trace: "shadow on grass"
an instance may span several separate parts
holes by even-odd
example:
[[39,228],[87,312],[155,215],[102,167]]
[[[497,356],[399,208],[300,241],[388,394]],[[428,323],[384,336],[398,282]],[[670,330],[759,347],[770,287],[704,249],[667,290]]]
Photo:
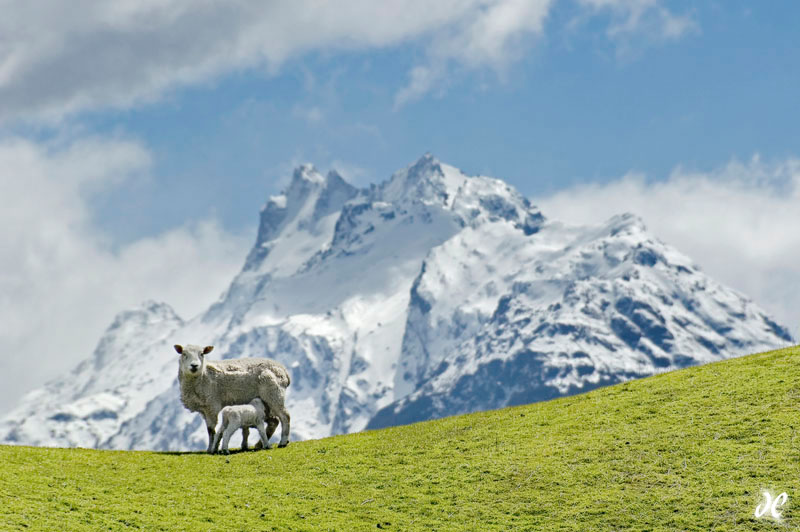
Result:
[[[209,455],[205,450],[199,451],[157,451],[152,454],[170,456],[195,455]],[[245,450],[239,449],[230,449],[230,455],[234,455],[244,453],[251,453],[263,451],[263,449],[256,450],[254,449],[249,449]],[[217,452],[214,456],[228,456],[221,452]],[[269,451],[270,449],[266,450]]]

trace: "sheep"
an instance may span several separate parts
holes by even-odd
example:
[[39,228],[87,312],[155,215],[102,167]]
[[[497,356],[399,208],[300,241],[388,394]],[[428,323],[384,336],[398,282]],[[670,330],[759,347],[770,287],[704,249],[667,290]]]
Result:
[[[254,427],[258,430],[261,440],[264,449],[270,449],[269,440],[264,427],[267,415],[266,407],[261,399],[256,398],[246,405],[236,405],[224,407],[221,411],[221,423],[214,437],[213,447],[216,451],[218,447],[220,438],[222,437],[222,453],[229,454],[229,441],[234,432],[240,428],[244,430],[250,427]],[[246,449],[246,436],[243,440],[243,449]]]
[[[182,403],[188,410],[200,413],[206,423],[209,440],[207,452],[212,455],[216,450],[214,439],[218,414],[225,406],[246,404],[255,398],[260,398],[268,409],[267,418],[267,439],[272,436],[279,422],[282,430],[279,447],[288,446],[290,430],[290,416],[284,405],[286,389],[290,383],[290,378],[286,367],[274,360],[263,358],[243,358],[220,361],[206,361],[205,356],[213,350],[213,346],[202,347],[195,345],[175,345],[174,349],[180,354],[178,379],[180,386]],[[243,428],[243,448],[247,447],[248,428]]]

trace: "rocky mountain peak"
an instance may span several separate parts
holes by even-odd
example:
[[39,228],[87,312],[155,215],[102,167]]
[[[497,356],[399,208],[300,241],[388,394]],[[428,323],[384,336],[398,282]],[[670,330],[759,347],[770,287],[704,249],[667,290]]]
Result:
[[[392,177],[380,187],[380,199],[389,202],[418,201],[446,204],[447,199],[456,191],[452,190],[448,191],[445,179],[445,172],[441,163],[428,152],[414,163],[392,175]],[[453,175],[459,181],[466,175]]]
[[100,370],[122,354],[135,354],[136,346],[130,345],[130,341],[138,336],[147,337],[157,330],[171,330],[182,326],[184,322],[168,304],[151,300],[147,300],[135,307],[117,314],[101,338],[95,350],[92,358],[95,370]]
[[297,167],[284,191],[269,198],[261,211],[258,238],[244,266],[223,297],[197,318],[184,322],[165,304],[150,302],[117,316],[92,355],[72,372],[27,395],[0,423],[0,443],[178,450],[201,447],[206,436],[200,418],[181,407],[175,374],[174,342],[205,342],[215,345],[215,357],[266,356],[284,362],[293,377],[287,396],[294,438],[310,438],[555,397],[662,371],[783,346],[791,336],[751,300],[709,278],[680,252],[648,233],[640,218],[625,213],[593,227],[572,226],[546,219],[531,202],[502,180],[484,176],[469,176],[427,154],[381,183],[359,191],[333,170],[324,175],[309,164]]
[[281,194],[270,196],[266,204],[261,210],[258,234],[254,245],[245,262],[244,272],[260,270],[265,260],[275,246],[273,241],[281,235],[297,231],[318,231],[320,221],[330,215],[339,211],[345,203],[358,194],[358,189],[346,182],[338,172],[331,170],[325,177],[311,164],[302,164],[294,170],[290,184]]
[[312,163],[304,163],[295,168],[292,174],[292,179],[289,187],[290,189],[305,183],[314,184],[320,184],[324,183],[325,179]]
[[633,235],[634,234],[647,232],[646,226],[643,220],[637,215],[633,213],[627,212],[611,217],[605,224],[611,233],[612,236],[627,234]]

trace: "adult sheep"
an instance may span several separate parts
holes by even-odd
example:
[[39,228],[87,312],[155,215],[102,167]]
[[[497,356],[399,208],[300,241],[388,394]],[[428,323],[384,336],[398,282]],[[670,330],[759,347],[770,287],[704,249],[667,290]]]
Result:
[[[212,454],[217,451],[214,447],[215,429],[219,412],[224,406],[246,404],[255,398],[260,398],[265,404],[269,412],[267,435],[271,437],[280,421],[282,431],[279,448],[288,445],[290,429],[290,416],[284,405],[286,389],[291,382],[287,369],[277,361],[265,358],[243,358],[218,361],[206,361],[205,356],[213,350],[213,346],[202,347],[195,345],[174,345],[175,349],[180,355],[178,376],[181,390],[181,401],[186,408],[202,415],[206,423],[209,439],[208,453]],[[244,435],[245,442],[247,434],[246,429]]]

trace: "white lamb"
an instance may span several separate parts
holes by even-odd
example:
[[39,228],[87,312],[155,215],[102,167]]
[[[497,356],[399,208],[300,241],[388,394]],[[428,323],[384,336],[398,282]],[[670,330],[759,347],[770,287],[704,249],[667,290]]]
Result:
[[[208,453],[212,454],[216,451],[215,436],[215,429],[219,412],[226,406],[247,404],[255,398],[261,398],[268,412],[266,434],[268,439],[272,436],[279,422],[282,430],[279,448],[288,445],[290,430],[290,416],[284,405],[286,389],[290,383],[290,377],[285,367],[277,361],[264,358],[243,358],[220,361],[206,361],[204,356],[213,350],[213,346],[200,347],[195,345],[174,345],[175,350],[181,355],[179,363],[179,382],[181,390],[181,401],[187,409],[201,414],[206,422],[209,438]],[[245,449],[248,429],[243,427],[243,445]]]
[[239,428],[246,429],[250,427],[254,427],[258,430],[261,440],[264,449],[269,449],[268,437],[265,430],[265,426],[267,414],[265,406],[261,399],[257,398],[252,400],[249,404],[228,406],[224,407],[221,412],[221,423],[217,430],[212,447],[216,450],[219,444],[220,437],[222,437],[222,453],[229,454],[229,449],[228,445],[231,437]]

